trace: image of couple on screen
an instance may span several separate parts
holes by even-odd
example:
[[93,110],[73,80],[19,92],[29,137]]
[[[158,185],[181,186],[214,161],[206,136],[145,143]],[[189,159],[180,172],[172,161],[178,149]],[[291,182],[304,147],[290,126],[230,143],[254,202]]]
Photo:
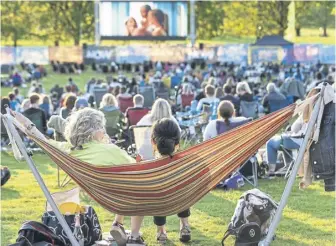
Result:
[[163,12],[162,10],[158,9],[153,9],[148,5],[143,5],[140,9],[140,13],[142,18],[141,23],[137,23],[136,19],[132,17],[128,18],[125,23],[126,33],[127,36],[168,36],[168,15]]

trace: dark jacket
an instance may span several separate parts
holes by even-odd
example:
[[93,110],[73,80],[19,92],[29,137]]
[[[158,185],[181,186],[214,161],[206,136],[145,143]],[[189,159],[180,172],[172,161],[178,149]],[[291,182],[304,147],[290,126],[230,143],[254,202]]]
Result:
[[251,102],[254,100],[253,95],[248,93],[244,93],[246,94],[240,95],[239,96],[240,101],[244,101]]
[[282,101],[286,100],[286,97],[282,94],[278,92],[273,92],[266,94],[264,98],[263,99],[262,104],[265,109],[267,109],[268,113],[270,111],[269,106],[269,104],[271,100],[274,101]]
[[195,98],[195,100],[199,101],[204,98],[206,97],[204,92],[203,91],[199,93]]
[[220,97],[220,101],[222,101],[226,100],[232,102],[234,105],[236,112],[239,112],[240,106],[240,100],[239,98],[229,94],[226,95],[221,98]]
[[324,179],[325,185],[325,191],[335,191],[335,105],[332,101],[325,106],[321,123],[320,130],[319,139],[317,143],[313,143],[310,148],[310,163],[315,179]]

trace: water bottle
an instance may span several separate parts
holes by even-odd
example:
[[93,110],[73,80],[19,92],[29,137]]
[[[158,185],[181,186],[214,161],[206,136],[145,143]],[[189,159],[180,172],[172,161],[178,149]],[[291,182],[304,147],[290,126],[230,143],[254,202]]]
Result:
[[75,226],[73,234],[79,243],[80,246],[84,246],[84,236],[83,232],[81,228],[80,221],[80,214],[76,214],[75,217]]

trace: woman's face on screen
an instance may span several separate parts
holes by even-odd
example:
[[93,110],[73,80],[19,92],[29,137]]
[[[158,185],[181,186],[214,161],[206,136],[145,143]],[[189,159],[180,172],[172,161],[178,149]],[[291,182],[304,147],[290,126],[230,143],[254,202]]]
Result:
[[137,24],[134,18],[129,18],[126,23],[126,28],[128,32],[129,33],[130,33],[136,29],[137,28]]

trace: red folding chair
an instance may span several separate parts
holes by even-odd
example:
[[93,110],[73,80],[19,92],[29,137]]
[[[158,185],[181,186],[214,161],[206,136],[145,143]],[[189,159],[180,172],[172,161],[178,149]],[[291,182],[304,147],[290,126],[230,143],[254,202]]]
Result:
[[190,106],[192,101],[194,100],[194,95],[192,94],[181,94],[182,108],[185,108],[186,106]]
[[148,114],[149,110],[148,108],[129,108],[127,112],[127,117],[129,125],[129,126],[133,126],[137,124],[141,119],[141,118],[147,114]]
[[120,111],[124,113],[126,112],[127,108],[133,107],[133,98],[131,97],[120,97],[118,98]]

